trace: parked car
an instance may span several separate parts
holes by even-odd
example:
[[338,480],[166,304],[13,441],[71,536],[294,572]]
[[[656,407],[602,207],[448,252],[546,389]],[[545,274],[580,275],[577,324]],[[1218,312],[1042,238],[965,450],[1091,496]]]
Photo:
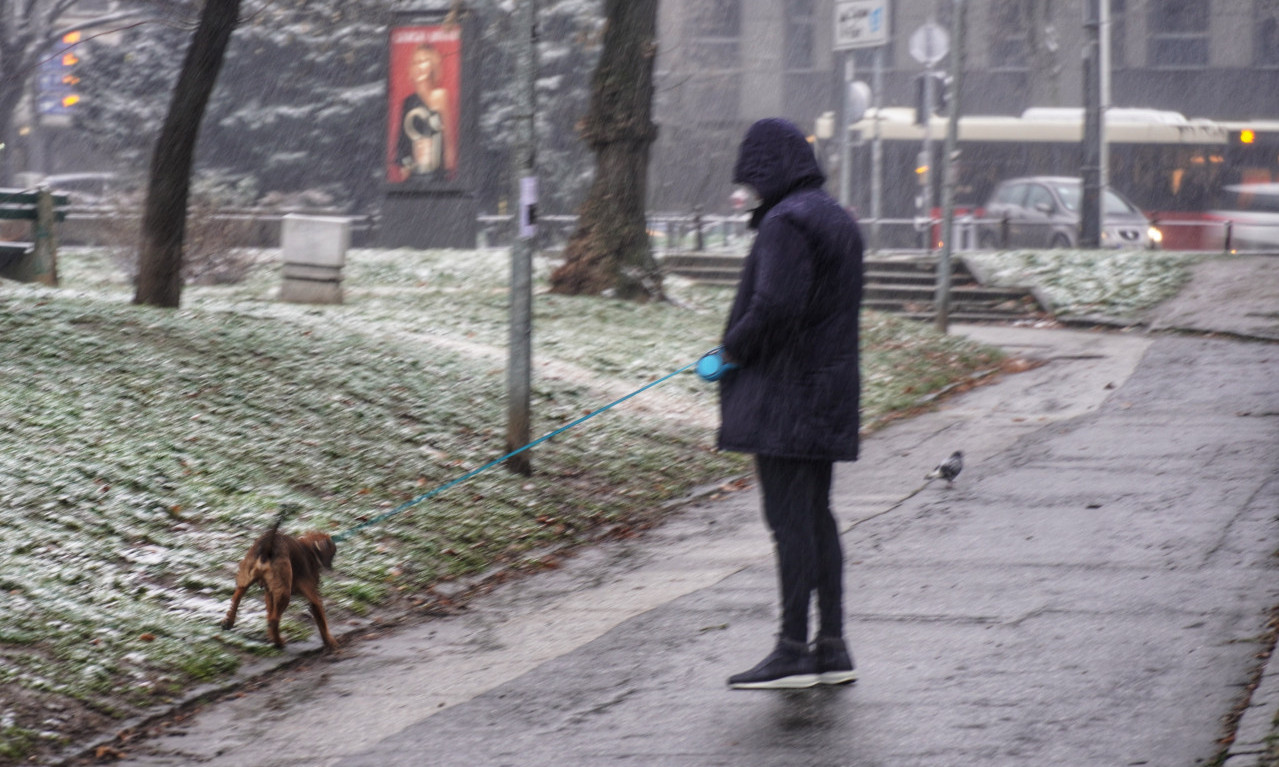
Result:
[[[1081,179],[1070,177],[1039,176],[1010,179],[998,184],[984,207],[978,242],[984,248],[1074,248],[1078,242],[1082,188]],[[1113,189],[1106,189],[1100,246],[1108,248],[1155,248],[1162,237],[1138,207]]]

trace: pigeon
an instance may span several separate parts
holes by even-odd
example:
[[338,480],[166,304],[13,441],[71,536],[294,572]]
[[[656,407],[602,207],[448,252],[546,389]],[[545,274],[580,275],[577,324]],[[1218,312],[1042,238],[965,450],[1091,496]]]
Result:
[[927,479],[941,478],[946,480],[949,486],[953,485],[953,481],[959,474],[963,467],[963,462],[962,451],[956,451],[924,477]]

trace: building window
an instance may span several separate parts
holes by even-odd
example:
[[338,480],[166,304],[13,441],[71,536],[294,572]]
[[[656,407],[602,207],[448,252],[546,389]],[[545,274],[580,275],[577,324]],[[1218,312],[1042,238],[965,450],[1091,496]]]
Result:
[[1026,0],[996,0],[992,8],[991,27],[993,31],[990,52],[992,69],[1014,70],[1024,70],[1028,68],[1029,56],[1030,6]]
[[693,74],[684,90],[686,98],[693,109],[693,121],[705,127],[737,120],[740,110],[742,79],[741,43],[742,21],[741,0],[689,0],[687,14],[689,38],[688,61]]
[[815,0],[787,0],[785,8],[785,28],[783,61],[785,70],[790,71],[802,70],[806,71],[814,69],[815,15]]
[[1127,65],[1127,49],[1126,45],[1127,29],[1127,17],[1126,10],[1127,0],[1110,0],[1110,35],[1111,69],[1124,69]]
[[1255,17],[1256,43],[1254,59],[1257,65],[1263,67],[1279,67],[1279,0],[1257,0]]
[[1208,0],[1152,0],[1148,18],[1150,31],[1148,58],[1150,66],[1158,68],[1202,68],[1208,66],[1208,25],[1209,21]]
[[712,70],[736,70],[740,68],[741,10],[740,0],[695,0],[690,11],[690,26],[692,41],[690,57],[695,65]]

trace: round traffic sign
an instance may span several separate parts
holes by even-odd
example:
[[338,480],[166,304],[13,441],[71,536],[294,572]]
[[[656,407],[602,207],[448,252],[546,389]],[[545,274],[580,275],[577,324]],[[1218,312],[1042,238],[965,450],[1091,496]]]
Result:
[[911,36],[909,42],[909,50],[912,57],[917,61],[931,67],[937,64],[949,51],[949,36],[946,30],[934,21],[929,21],[917,29]]

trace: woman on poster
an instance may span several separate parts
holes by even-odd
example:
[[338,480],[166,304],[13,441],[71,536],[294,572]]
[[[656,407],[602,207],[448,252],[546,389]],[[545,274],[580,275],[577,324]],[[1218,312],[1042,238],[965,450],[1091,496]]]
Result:
[[454,144],[448,133],[449,118],[448,91],[440,85],[441,69],[441,55],[436,48],[428,44],[420,44],[413,50],[409,65],[409,77],[415,89],[402,102],[396,161],[403,170],[405,179],[416,178],[444,180],[448,171],[455,167]]

